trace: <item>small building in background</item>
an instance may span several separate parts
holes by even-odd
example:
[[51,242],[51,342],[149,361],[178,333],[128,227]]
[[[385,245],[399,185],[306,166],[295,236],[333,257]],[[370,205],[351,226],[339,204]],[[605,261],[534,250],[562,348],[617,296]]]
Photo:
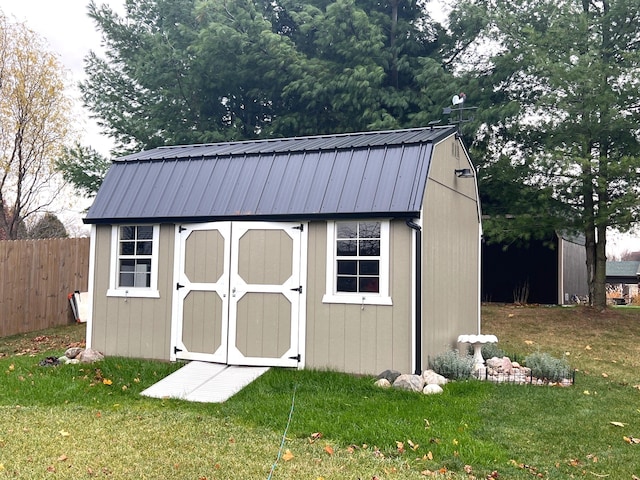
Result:
[[497,243],[484,242],[482,249],[482,300],[488,302],[530,304],[566,305],[586,302],[588,298],[588,286],[584,238],[554,232],[549,233],[546,239],[538,240],[531,240],[526,246],[516,245],[507,246]]
[[623,304],[636,303],[633,301],[639,299],[640,273],[640,261],[606,261],[606,268],[607,297],[612,304]]

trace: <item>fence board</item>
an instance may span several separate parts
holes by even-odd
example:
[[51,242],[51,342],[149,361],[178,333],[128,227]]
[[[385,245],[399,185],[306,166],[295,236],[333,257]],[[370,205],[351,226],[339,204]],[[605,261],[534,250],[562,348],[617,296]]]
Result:
[[0,241],[0,337],[39,330],[67,324],[73,321],[69,305],[68,294],[76,290],[86,291],[88,287],[89,253],[90,240],[86,238]]

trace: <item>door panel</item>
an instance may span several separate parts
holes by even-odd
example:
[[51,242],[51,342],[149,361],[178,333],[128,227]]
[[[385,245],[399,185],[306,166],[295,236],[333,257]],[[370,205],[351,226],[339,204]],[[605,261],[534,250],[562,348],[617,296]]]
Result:
[[231,228],[228,222],[222,223],[210,223],[182,226],[178,229],[176,245],[179,250],[177,257],[179,262],[176,290],[177,312],[177,327],[178,337],[176,341],[175,358],[226,363],[227,356],[229,268],[230,236]]
[[299,320],[302,291],[300,283],[301,225],[295,223],[235,222],[218,222],[181,226],[176,233],[176,256],[178,260],[176,294],[176,358],[199,360],[242,365],[297,366],[299,361]]
[[233,224],[233,236],[231,258],[231,286],[229,329],[229,363],[249,365],[298,366],[298,322],[300,303],[300,252],[301,232],[299,224],[238,222]]

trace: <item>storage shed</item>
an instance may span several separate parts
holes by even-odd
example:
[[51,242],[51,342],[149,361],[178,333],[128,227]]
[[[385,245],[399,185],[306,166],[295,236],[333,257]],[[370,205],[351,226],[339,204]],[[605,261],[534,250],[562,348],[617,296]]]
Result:
[[87,344],[107,355],[170,360],[198,360],[238,365],[260,365],[325,369],[372,374],[389,368],[409,373],[427,368],[429,357],[455,347],[458,334],[480,333],[480,255],[481,221],[475,171],[454,126],[197,145],[163,147],[115,159],[84,222],[92,225],[90,276],[91,319],[87,331]]

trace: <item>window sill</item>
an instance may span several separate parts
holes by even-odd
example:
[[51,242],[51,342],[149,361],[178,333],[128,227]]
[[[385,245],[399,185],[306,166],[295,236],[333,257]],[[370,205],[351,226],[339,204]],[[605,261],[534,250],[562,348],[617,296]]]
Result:
[[348,294],[344,295],[332,294],[325,294],[322,299],[322,303],[348,304],[365,305],[386,305],[390,306],[393,305],[391,297],[378,295],[357,295]]
[[151,289],[133,288],[129,289],[108,289],[106,296],[109,297],[136,298],[161,298],[158,290]]

